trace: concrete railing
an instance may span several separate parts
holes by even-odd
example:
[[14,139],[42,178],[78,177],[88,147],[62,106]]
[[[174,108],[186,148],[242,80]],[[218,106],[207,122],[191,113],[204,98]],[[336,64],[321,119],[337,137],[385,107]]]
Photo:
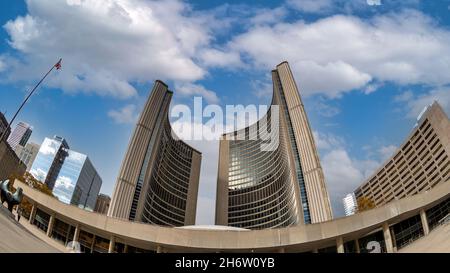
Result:
[[[29,187],[20,181],[16,180],[14,186],[19,186],[23,188],[24,195],[38,208],[55,217],[71,225],[81,227],[85,230],[106,238],[114,238],[115,242],[129,243],[137,247],[156,250],[161,247],[169,251],[207,251],[211,252],[222,251],[287,251],[291,252],[310,251],[314,249],[335,245],[339,242],[343,242],[360,238],[368,233],[383,228],[389,230],[389,226],[412,216],[417,215],[422,211],[432,207],[450,196],[450,182],[445,182],[426,192],[392,202],[384,206],[350,216],[316,224],[292,226],[284,228],[260,230],[232,230],[214,229],[210,230],[198,229],[164,227],[142,223],[132,222],[82,210],[75,206],[67,205],[36,190]],[[384,235],[389,237],[389,231]]]

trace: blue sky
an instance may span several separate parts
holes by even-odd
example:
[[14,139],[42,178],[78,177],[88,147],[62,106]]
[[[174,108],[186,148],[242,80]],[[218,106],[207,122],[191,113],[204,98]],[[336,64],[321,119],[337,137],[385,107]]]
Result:
[[[85,0],[30,0],[26,1],[1,1],[0,7],[0,109],[9,119],[30,88],[50,66],[63,57],[63,69],[53,74],[31,100],[16,121],[26,121],[35,127],[30,141],[41,143],[44,137],[58,135],[65,137],[72,148],[89,156],[103,178],[102,193],[111,193],[135,121],[155,79],[165,80],[174,92],[173,104],[182,103],[191,104],[194,96],[202,96],[208,103],[227,104],[268,104],[271,99],[270,70],[283,60],[289,61],[301,93],[317,142],[335,215],[340,216],[343,212],[341,198],[356,187],[396,150],[410,132],[420,111],[435,99],[450,113],[450,1],[411,0],[399,1],[381,1],[381,5],[368,5],[366,0],[345,1],[341,0],[225,1],[201,1]],[[199,224],[209,224],[213,222],[218,147],[216,142],[191,143],[203,153],[203,159],[197,220]]]

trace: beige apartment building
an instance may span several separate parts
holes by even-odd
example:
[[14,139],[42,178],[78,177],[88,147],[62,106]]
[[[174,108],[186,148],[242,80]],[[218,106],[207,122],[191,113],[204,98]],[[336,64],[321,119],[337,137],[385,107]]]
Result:
[[108,195],[103,194],[99,194],[97,197],[96,203],[95,205],[94,212],[96,212],[102,214],[107,214],[109,207],[111,199]]
[[[263,229],[315,223],[332,220],[332,211],[321,165],[309,122],[299,92],[288,63],[284,61],[272,71],[273,87],[273,95],[270,109],[267,114],[256,123],[246,128],[223,135],[220,144],[216,205],[216,225],[221,225],[252,229]],[[270,149],[262,149],[265,140],[259,137],[261,133],[260,128],[268,128],[279,141],[274,141]],[[272,110],[277,105],[279,116],[272,118]],[[237,139],[238,134],[246,137]]]
[[108,216],[134,221],[166,226],[176,226],[191,225],[195,223],[196,209],[201,158],[201,153],[180,140],[174,139],[168,116],[170,103],[173,93],[166,84],[160,81],[156,81],[137,123],[121,166],[109,208]]
[[416,126],[407,139],[393,155],[364,183],[354,191],[356,198],[365,197],[373,201],[376,206],[381,206],[398,199],[428,191],[439,184],[450,181],[450,122],[444,111],[436,101],[426,109],[426,110],[418,119]]
[[1,141],[0,144],[0,181],[6,180],[12,175],[20,176],[24,174],[26,169],[26,165],[20,160],[14,151],[6,141]]
[[16,145],[15,152],[19,158],[27,167],[26,171],[29,172],[31,169],[33,163],[39,152],[40,146],[39,144],[33,143],[28,143],[24,146],[20,145]]

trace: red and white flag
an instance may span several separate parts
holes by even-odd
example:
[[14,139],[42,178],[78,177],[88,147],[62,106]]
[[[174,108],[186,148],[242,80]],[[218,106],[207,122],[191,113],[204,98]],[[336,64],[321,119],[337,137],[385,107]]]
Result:
[[58,70],[61,69],[62,64],[61,66],[62,59],[60,59],[55,65],[54,67]]

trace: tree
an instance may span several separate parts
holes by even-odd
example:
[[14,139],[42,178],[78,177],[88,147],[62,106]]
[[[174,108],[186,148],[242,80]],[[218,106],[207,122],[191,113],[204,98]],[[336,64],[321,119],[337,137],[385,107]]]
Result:
[[357,212],[360,212],[372,209],[376,207],[375,202],[371,199],[365,196],[364,196],[357,198]]
[[20,175],[14,174],[9,177],[11,188],[16,179],[21,181],[31,187],[50,196],[54,197],[53,193],[52,192],[45,183],[43,183],[35,178],[34,177],[33,175],[27,172],[24,173],[26,174]]

